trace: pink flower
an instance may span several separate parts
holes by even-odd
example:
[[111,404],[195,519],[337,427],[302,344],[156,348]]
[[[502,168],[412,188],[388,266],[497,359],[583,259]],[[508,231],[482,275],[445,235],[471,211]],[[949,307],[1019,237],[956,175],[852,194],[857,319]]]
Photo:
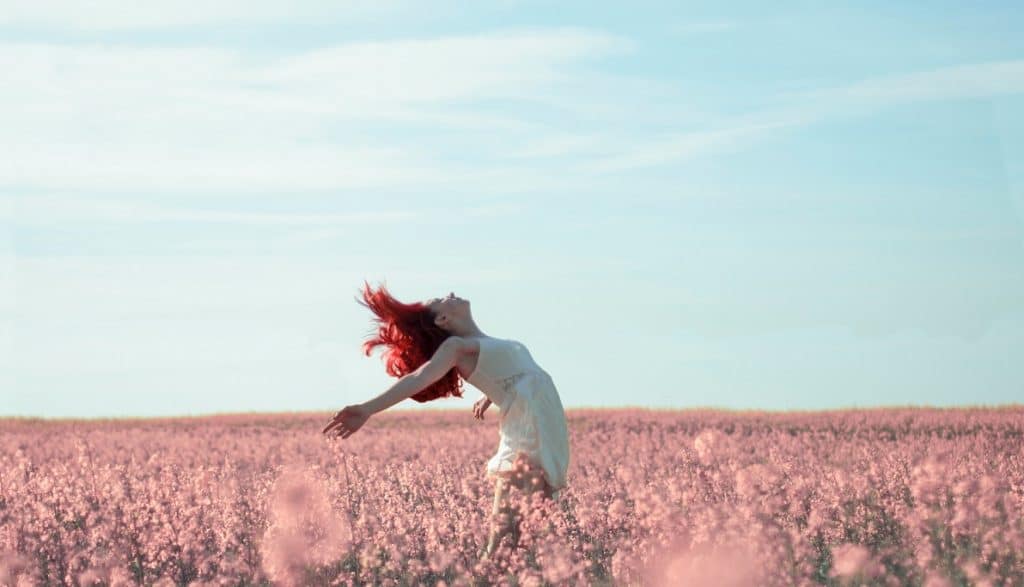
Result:
[[675,541],[664,549],[647,568],[645,574],[646,580],[642,583],[658,587],[673,587],[685,585],[725,587],[743,587],[763,583],[755,552],[751,546],[742,542],[733,542],[715,545],[705,544],[687,547],[685,539]]
[[884,570],[881,565],[874,561],[867,548],[859,544],[845,543],[833,549],[833,564],[831,575],[846,578],[861,575],[868,577],[875,577],[881,574]]
[[717,462],[727,448],[725,436],[722,432],[712,428],[708,428],[696,436],[693,443],[694,448],[701,463],[707,465]]
[[274,483],[271,498],[271,523],[264,535],[261,545],[262,560],[264,570],[273,580],[289,585],[300,583],[306,568],[332,563],[341,558],[351,543],[352,538],[351,529],[338,516],[322,483],[309,472],[295,467],[285,469]]
[[923,583],[923,587],[953,587],[953,583],[947,578],[933,571],[927,575]]

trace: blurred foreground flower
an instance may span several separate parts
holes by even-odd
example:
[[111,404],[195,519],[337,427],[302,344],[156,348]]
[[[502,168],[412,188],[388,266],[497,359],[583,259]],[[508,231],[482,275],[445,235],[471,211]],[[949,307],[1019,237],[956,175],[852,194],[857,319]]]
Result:
[[695,437],[693,445],[699,459],[702,464],[709,465],[716,463],[727,453],[731,444],[730,439],[723,433],[716,429],[710,428],[703,431]]
[[669,547],[648,567],[644,584],[656,587],[696,586],[735,587],[743,587],[761,584],[758,569],[756,554],[753,548],[741,542],[714,545],[704,544],[687,548],[683,545],[686,541],[677,541]]
[[271,506],[268,518],[270,523],[261,543],[262,564],[264,572],[274,581],[283,585],[299,585],[304,582],[306,571],[318,566],[330,564],[342,558],[352,544],[352,534],[350,526],[338,517],[332,508],[328,493],[321,481],[305,470],[294,468],[286,468],[277,479],[272,487]]
[[884,572],[883,566],[874,560],[867,548],[858,544],[846,543],[833,548],[833,567],[830,576],[844,578],[875,578]]

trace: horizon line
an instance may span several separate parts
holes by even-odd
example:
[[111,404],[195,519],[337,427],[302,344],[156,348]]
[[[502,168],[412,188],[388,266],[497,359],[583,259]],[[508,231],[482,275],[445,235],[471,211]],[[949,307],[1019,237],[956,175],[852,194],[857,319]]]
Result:
[[[945,405],[914,404],[850,406],[832,408],[800,409],[735,408],[714,406],[661,407],[643,406],[601,406],[564,408],[567,416],[573,413],[599,411],[640,411],[666,413],[706,412],[743,415],[829,414],[874,411],[1012,411],[1024,409],[1024,403],[1002,403],[998,404],[979,404]],[[0,423],[40,421],[58,423],[91,422],[127,422],[173,420],[196,420],[220,418],[271,417],[328,417],[337,410],[311,411],[301,411],[213,412],[193,414],[125,416],[58,416],[0,415]],[[433,413],[466,413],[466,408],[424,408],[418,409],[390,409],[371,416]]]

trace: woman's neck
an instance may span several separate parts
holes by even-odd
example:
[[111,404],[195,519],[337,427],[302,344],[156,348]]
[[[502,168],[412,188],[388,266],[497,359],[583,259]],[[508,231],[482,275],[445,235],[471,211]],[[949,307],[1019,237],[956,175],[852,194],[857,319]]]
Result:
[[453,335],[464,337],[470,337],[474,338],[487,337],[487,335],[482,331],[479,328],[475,323],[469,322],[468,324],[452,330]]

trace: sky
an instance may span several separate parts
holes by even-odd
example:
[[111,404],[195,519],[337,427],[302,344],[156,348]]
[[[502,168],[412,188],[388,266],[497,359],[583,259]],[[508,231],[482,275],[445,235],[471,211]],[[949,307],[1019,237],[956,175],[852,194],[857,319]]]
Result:
[[[370,312],[355,301],[364,279],[409,302],[454,293],[470,300],[475,321],[486,335],[520,340],[555,381],[564,406],[808,410],[877,406],[1003,405],[1024,399],[1024,14],[1014,2],[964,3],[819,2],[484,2],[182,1],[177,2],[0,0],[0,395],[0,415],[89,418],[334,410],[375,397],[396,381],[384,372],[379,349],[368,358],[360,348],[373,329]],[[466,383],[464,397],[421,404],[408,400],[391,409],[470,409],[480,392]]]

